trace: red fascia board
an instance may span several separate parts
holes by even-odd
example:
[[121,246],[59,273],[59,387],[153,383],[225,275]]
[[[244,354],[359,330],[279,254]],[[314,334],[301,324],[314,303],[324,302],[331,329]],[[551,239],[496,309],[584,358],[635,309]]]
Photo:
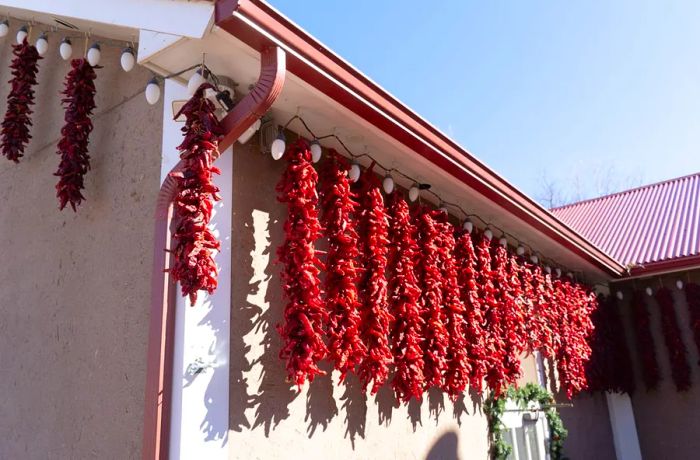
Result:
[[687,270],[700,267],[700,255],[686,256],[688,257],[677,258],[640,265],[631,268],[628,277],[640,277],[671,272]]
[[[261,50],[273,43],[270,36],[295,52],[288,54],[287,70],[433,163],[508,212],[611,275],[620,276],[624,271],[623,267],[552,215],[545,209],[496,174],[465,150],[361,73],[263,1],[257,0],[218,0],[216,7],[216,24],[256,50]],[[235,12],[244,17],[245,21],[236,16]],[[253,27],[247,21],[257,26]]]

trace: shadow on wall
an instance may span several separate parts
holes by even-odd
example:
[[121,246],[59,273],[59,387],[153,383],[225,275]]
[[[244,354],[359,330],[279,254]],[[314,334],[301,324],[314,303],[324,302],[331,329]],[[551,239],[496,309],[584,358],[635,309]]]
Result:
[[448,432],[440,437],[431,448],[426,457],[426,460],[459,460],[458,449],[458,435],[454,432]]
[[[286,211],[271,192],[261,190],[249,180],[234,183],[234,203],[232,229],[233,238],[232,245],[233,270],[232,277],[229,429],[236,432],[263,427],[266,438],[284,420],[290,417],[290,405],[299,396],[306,398],[305,411],[306,434],[311,439],[320,427],[323,432],[336,417],[343,417],[345,435],[354,449],[356,438],[364,438],[368,411],[372,405],[376,407],[379,425],[388,426],[391,422],[394,409],[400,407],[389,385],[383,386],[376,395],[370,396],[364,391],[358,378],[350,373],[338,392],[337,375],[332,375],[330,363],[325,362],[320,365],[328,374],[314,378],[305,393],[298,393],[296,388],[286,380],[285,362],[278,357],[282,339],[275,327],[283,321],[284,300],[281,292],[279,272],[281,267],[276,262],[276,249],[284,239],[283,227]],[[444,393],[433,388],[422,401],[410,400],[407,412],[414,431],[421,423],[422,404],[428,404],[430,418],[436,422],[445,411]],[[235,153],[234,167],[238,172],[235,177],[255,177],[258,184],[269,178],[260,176],[260,160],[253,158],[259,154],[241,150]],[[469,414],[465,402],[463,398],[455,402],[452,416],[460,425],[462,414]],[[440,452],[447,451],[441,445],[451,442],[456,446],[456,434],[450,434],[440,439],[435,447]],[[276,163],[263,173],[274,177],[273,182],[281,175],[282,163]],[[472,394],[473,413],[477,412],[481,401]],[[430,456],[427,458],[456,458],[456,447],[452,456]],[[252,376],[256,377],[252,383],[247,380]]]

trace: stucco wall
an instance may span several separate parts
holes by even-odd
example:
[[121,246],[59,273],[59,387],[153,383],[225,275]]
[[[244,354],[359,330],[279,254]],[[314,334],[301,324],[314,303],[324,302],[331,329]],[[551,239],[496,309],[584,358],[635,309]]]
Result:
[[[150,74],[138,67],[128,74],[119,69],[119,49],[103,46],[101,68],[97,72],[97,108],[90,143],[92,168],[86,179],[85,202],[75,214],[72,210],[59,211],[55,195],[56,145],[63,119],[59,93],[70,63],[61,60],[56,49],[61,36],[50,34],[50,50],[40,66],[32,141],[18,166],[0,157],[0,251],[3,260],[0,271],[0,459],[90,458],[113,459],[139,458],[140,454],[153,232],[152,217],[159,180],[162,107],[148,105],[141,91]],[[0,46],[0,82],[8,81],[11,33]],[[8,84],[0,88],[0,108],[4,114]],[[82,43],[73,43],[76,54],[82,50]]]
[[[375,396],[365,397],[353,375],[349,377],[347,386],[337,385],[337,375],[318,378],[300,395],[285,380],[284,362],[279,359],[280,339],[275,327],[281,320],[283,304],[275,252],[283,238],[282,224],[287,210],[277,202],[274,188],[285,166],[258,152],[256,147],[236,147],[234,158],[233,223],[233,291],[231,319],[231,366],[229,443],[231,458],[299,459],[303,458],[366,459],[486,459],[488,446],[486,422],[479,405],[469,398],[454,405],[439,392],[432,393],[420,403],[412,402],[407,406],[395,407],[391,390],[385,387]],[[534,363],[526,363],[527,379],[535,381]]]
[[[692,386],[689,391],[682,393],[677,392],[671,378],[668,352],[663,337],[660,322],[659,308],[654,298],[644,295],[646,305],[651,315],[652,333],[655,343],[655,348],[662,379],[657,390],[647,391],[642,381],[640,363],[631,333],[632,323],[629,313],[629,300],[633,286],[627,285],[622,288],[626,299],[620,304],[629,347],[632,351],[637,390],[632,397],[632,401],[642,456],[646,460],[677,458],[697,458],[697,454],[700,450],[700,417],[697,412],[700,407],[700,362],[697,348],[691,336],[687,306],[683,292],[675,288],[675,281],[679,278],[687,281],[687,274],[663,277],[664,286],[672,288],[675,304],[675,310],[681,329],[683,341],[688,351],[688,362],[690,366]],[[643,290],[647,285],[657,290],[659,285],[656,279],[647,283],[638,281],[636,288]],[[696,282],[700,282],[700,277],[697,271],[689,277]]]
[[[614,443],[606,399],[604,394],[582,394],[572,400],[573,407],[564,407],[559,410],[563,423],[569,434],[564,444],[565,454],[572,460],[586,460],[590,459],[603,460],[616,460]],[[566,401],[564,396],[558,398],[559,401]]]

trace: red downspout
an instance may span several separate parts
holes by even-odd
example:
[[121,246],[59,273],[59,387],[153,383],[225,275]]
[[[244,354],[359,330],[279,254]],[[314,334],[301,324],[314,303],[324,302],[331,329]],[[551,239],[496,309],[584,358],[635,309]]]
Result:
[[[156,206],[152,288],[146,382],[142,455],[143,460],[160,460],[169,458],[169,444],[170,426],[176,295],[176,284],[165,270],[171,266],[171,255],[168,250],[172,245],[171,225],[173,214],[172,202],[177,191],[176,181],[168,174],[161,187]],[[237,140],[254,122],[265,114],[282,91],[286,72],[286,53],[279,47],[268,47],[261,52],[261,67],[258,81],[255,86],[221,121],[227,133],[219,144],[219,151],[223,152]],[[183,165],[180,161],[171,172],[180,170]]]

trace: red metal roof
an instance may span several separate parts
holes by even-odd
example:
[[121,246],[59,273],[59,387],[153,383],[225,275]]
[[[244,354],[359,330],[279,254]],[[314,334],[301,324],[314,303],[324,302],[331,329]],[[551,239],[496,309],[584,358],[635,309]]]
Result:
[[700,252],[700,172],[692,175],[682,177],[560,207],[550,210],[553,214],[618,262],[629,267],[636,266],[632,271],[638,273],[662,270],[669,270],[691,262],[697,265]]

